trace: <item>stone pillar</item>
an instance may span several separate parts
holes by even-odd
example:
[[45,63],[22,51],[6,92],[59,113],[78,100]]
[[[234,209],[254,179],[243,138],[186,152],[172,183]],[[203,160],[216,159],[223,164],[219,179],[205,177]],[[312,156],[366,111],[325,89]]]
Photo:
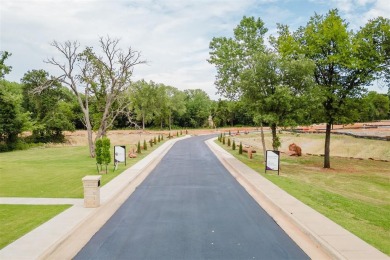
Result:
[[84,190],[84,207],[88,208],[92,208],[99,207],[100,205],[100,182],[101,176],[95,175],[89,175],[82,178],[82,179]]

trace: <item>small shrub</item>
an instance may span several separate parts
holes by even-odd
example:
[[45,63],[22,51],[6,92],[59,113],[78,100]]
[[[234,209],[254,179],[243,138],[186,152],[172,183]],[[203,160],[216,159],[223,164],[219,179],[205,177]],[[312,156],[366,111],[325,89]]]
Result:
[[151,147],[153,147],[153,139],[151,139],[149,140],[150,146]]
[[146,140],[144,140],[143,149],[146,150],[147,150],[147,144]]
[[160,136],[159,134],[158,136],[158,140],[156,141],[160,142],[161,141]]
[[[102,146],[102,139],[98,139],[95,143],[95,156],[97,165],[100,165],[100,171],[103,163]],[[98,171],[99,173],[99,169],[98,167]]]
[[107,165],[110,164],[111,162],[110,145],[111,147],[110,140],[110,139],[106,137],[103,137],[102,140],[102,150],[103,164],[105,164],[106,166],[106,174],[107,172]]
[[137,148],[137,153],[139,153],[140,155],[141,151],[141,146],[140,141],[138,141]]
[[155,144],[157,144],[157,139],[158,138],[154,137],[153,142]]
[[222,142],[225,146],[225,136],[223,136],[222,138]]
[[236,148],[235,140],[233,140],[232,145],[232,150],[235,150]]
[[228,147],[232,146],[231,145],[231,141],[230,138],[228,138],[227,143]]
[[239,149],[239,154],[242,154],[243,152],[242,142],[240,142]]

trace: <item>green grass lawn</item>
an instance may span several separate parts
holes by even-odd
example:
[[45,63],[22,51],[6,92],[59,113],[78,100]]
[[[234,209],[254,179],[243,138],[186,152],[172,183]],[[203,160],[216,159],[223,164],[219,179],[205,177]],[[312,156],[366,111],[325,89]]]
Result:
[[71,206],[69,205],[0,205],[0,249],[11,243],[19,238],[63,211]]
[[[0,153],[0,197],[28,197],[61,198],[83,198],[83,187],[81,179],[86,175],[97,175],[96,160],[89,158],[88,147],[68,147],[67,146],[54,148],[36,148],[28,150],[4,153]],[[0,205],[0,249],[4,247],[71,206],[68,205]],[[138,157],[134,159],[127,158],[127,165],[120,164],[117,170],[113,172],[113,165],[109,165],[108,174],[102,174],[102,178],[101,182],[102,186],[107,183],[116,176],[142,159],[162,144],[161,142],[151,147],[149,146],[147,151],[142,150]]]
[[[0,153],[0,197],[34,197],[57,198],[82,198],[83,194],[82,178],[87,175],[97,175],[96,160],[89,157],[88,147],[65,147],[54,148],[36,148],[28,150],[4,153]],[[108,174],[102,174],[102,178],[101,182],[102,186],[126,169],[133,165],[159,146],[161,142],[152,147],[148,147],[148,151],[144,151],[134,159],[127,158],[127,167],[122,162],[116,171],[113,171],[113,163],[108,167]]]
[[323,157],[313,156],[292,157],[282,154],[281,159],[281,175],[277,176],[277,172],[268,171],[265,175],[264,170],[263,156],[255,153],[252,160],[248,159],[247,154],[239,155],[238,150],[234,151],[218,142],[217,143],[229,151],[237,158],[287,192],[301,201],[329,218],[351,232],[388,255],[390,255],[390,163],[377,161],[339,158],[331,158],[332,169],[322,169]]

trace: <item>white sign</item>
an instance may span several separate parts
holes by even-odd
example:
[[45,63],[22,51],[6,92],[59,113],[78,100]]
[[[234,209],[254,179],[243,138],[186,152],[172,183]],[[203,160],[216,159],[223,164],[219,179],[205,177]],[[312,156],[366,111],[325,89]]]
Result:
[[125,162],[126,160],[126,150],[125,146],[114,146],[114,150],[115,158],[114,156],[115,162]]
[[266,170],[272,170],[279,171],[279,151],[275,151],[267,150],[266,153]]

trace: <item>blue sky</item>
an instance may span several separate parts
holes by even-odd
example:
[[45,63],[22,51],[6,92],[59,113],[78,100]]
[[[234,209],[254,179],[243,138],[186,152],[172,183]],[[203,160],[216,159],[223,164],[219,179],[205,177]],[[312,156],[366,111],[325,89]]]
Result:
[[[264,21],[269,31],[267,36],[276,34],[276,23],[288,24],[293,30],[306,24],[308,20],[314,13],[325,14],[329,9],[338,8],[342,17],[350,24],[350,29],[356,30],[370,19],[379,16],[390,18],[390,4],[388,0],[276,0],[164,0],[0,0],[0,50],[10,51],[12,55],[7,62],[14,69],[5,79],[18,82],[28,70],[44,69],[53,75],[58,75],[59,71],[42,61],[52,57],[62,59],[49,43],[55,40],[61,42],[68,40],[80,42],[81,46],[93,46],[97,49],[97,43],[100,36],[109,36],[121,39],[120,46],[124,48],[131,46],[134,50],[141,51],[142,57],[148,61],[148,65],[140,65],[134,69],[134,80],[140,79],[151,80],[173,86],[182,90],[198,88],[205,90],[211,98],[217,99],[214,81],[216,71],[213,65],[208,64],[210,42],[213,37],[232,36],[233,29],[245,15],[259,17]],[[387,89],[375,87],[371,89],[384,93]]]

